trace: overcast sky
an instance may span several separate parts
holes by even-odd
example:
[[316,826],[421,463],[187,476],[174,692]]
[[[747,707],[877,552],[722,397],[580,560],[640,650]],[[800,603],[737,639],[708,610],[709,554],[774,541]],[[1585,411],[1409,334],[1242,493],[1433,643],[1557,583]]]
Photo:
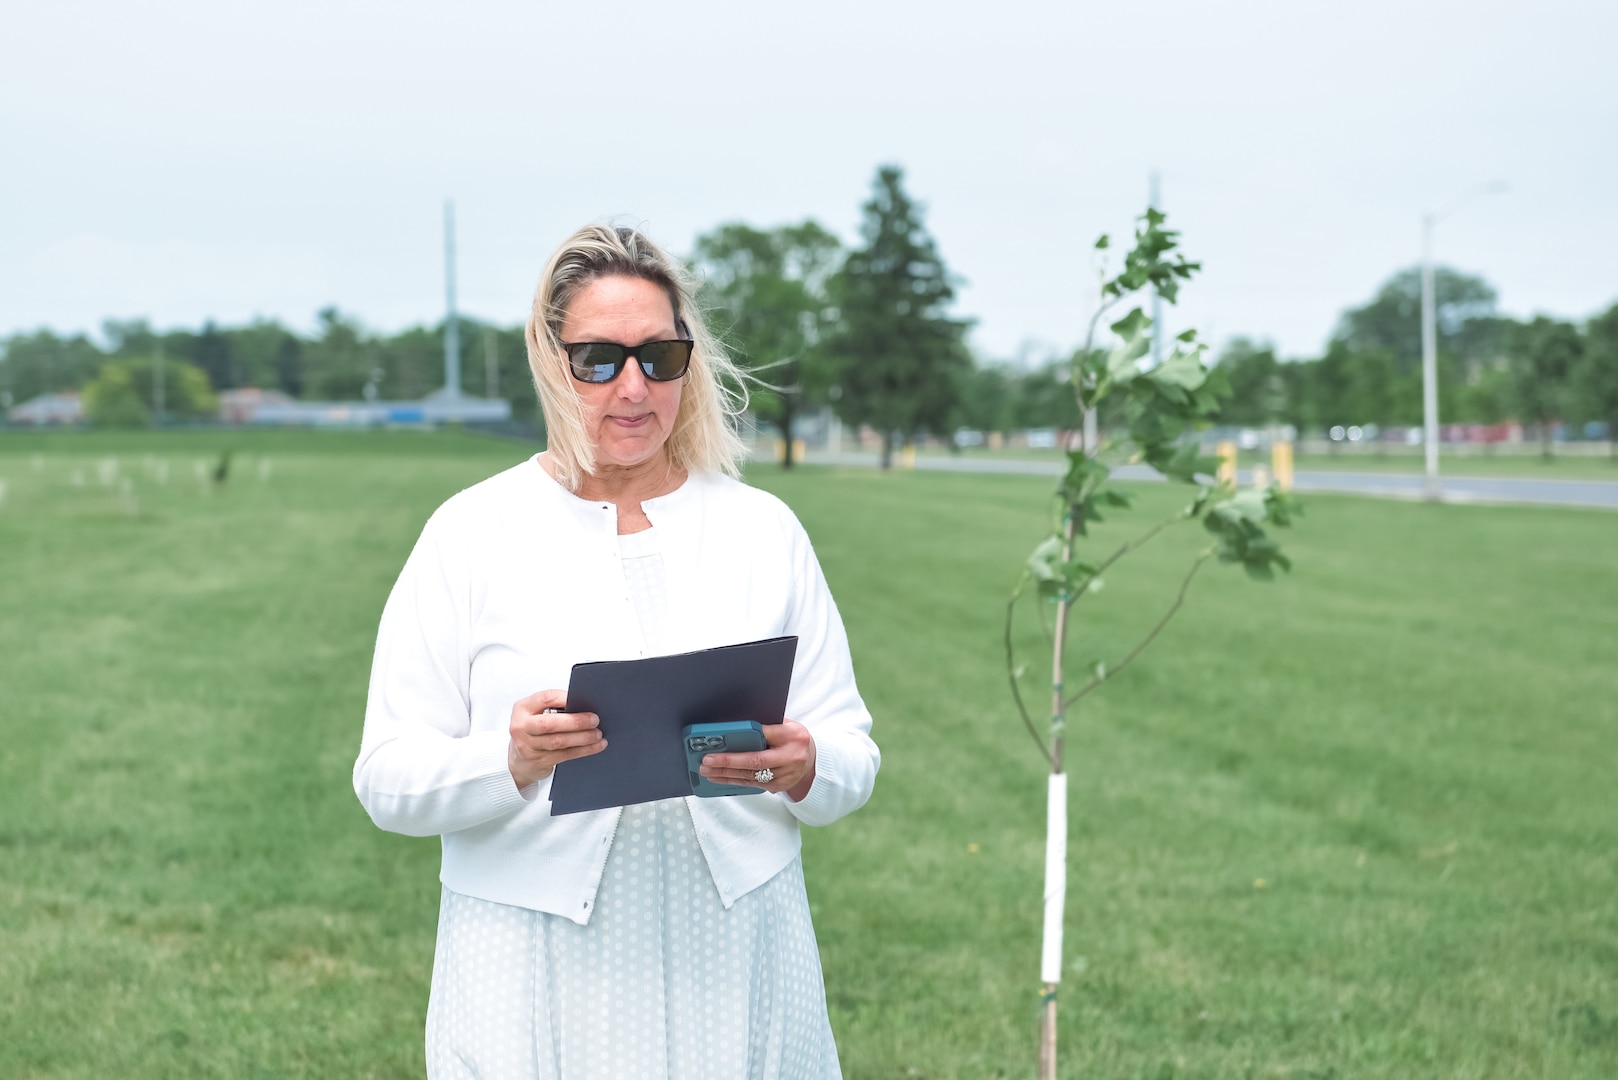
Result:
[[731,219],[767,226],[813,217],[852,242],[876,166],[899,163],[949,266],[964,279],[957,313],[977,319],[974,343],[989,358],[1075,345],[1093,303],[1093,238],[1127,229],[1158,169],[1171,222],[1206,269],[1167,320],[1221,342],[1236,334],[1272,339],[1286,356],[1318,355],[1338,314],[1420,255],[1420,214],[1490,180],[1510,190],[1471,201],[1437,228],[1439,260],[1490,280],[1505,312],[1584,318],[1618,299],[1618,4],[1605,0],[1332,3],[1182,0],[1152,4],[833,0],[791,5],[696,0],[606,3],[228,2],[53,3],[11,6],[0,78],[0,335],[40,327],[94,331],[105,317],[149,317],[162,328],[273,317],[305,331],[328,303],[383,331],[442,317],[442,200],[457,203],[461,311],[512,325],[523,320],[543,258],[570,230],[592,219],[627,218],[682,253],[699,233]]

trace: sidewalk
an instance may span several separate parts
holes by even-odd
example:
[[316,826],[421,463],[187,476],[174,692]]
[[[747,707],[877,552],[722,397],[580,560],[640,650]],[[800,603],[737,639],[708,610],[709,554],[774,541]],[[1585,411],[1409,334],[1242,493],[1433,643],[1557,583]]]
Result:
[[[1464,477],[1441,477],[1442,498],[1444,502],[1555,505],[1618,510],[1618,481]],[[1424,477],[1420,474],[1366,473],[1300,470],[1295,473],[1295,491],[1341,493],[1416,500],[1422,498]],[[923,456],[916,458],[916,470],[990,474],[1059,476],[1064,468],[1061,462],[962,456]],[[876,467],[880,459],[876,453],[847,452],[832,454],[810,450],[805,464],[847,467]],[[1162,477],[1146,465],[1121,466],[1115,475],[1126,480],[1159,481]],[[763,444],[754,460],[762,462],[773,460],[770,446]],[[1240,483],[1252,483],[1251,471],[1244,469],[1238,474]]]

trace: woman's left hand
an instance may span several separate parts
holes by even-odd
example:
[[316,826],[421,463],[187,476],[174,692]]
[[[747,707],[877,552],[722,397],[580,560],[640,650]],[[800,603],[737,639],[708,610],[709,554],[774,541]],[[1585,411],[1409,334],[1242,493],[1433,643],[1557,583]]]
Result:
[[[700,770],[702,776],[714,782],[758,787],[771,792],[784,792],[794,801],[800,801],[808,794],[815,776],[816,750],[813,738],[806,727],[788,718],[778,725],[764,725],[763,730],[768,746],[763,751],[707,755],[703,758]],[[767,768],[774,774],[767,782],[756,779],[754,774]]]

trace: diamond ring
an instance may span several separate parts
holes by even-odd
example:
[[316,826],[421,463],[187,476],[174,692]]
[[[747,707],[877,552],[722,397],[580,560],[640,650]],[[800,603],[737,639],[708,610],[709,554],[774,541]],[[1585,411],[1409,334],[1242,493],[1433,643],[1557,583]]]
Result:
[[755,781],[762,783],[767,783],[773,781],[774,777],[773,769],[765,768],[756,771],[753,775]]

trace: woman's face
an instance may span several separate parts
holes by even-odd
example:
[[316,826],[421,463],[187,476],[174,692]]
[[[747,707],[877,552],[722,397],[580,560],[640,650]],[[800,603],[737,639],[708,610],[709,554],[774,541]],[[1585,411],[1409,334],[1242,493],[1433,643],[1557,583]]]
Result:
[[[637,363],[630,361],[613,381],[601,384],[573,381],[584,407],[587,433],[595,445],[597,473],[613,469],[631,469],[660,458],[679,409],[683,380],[656,382],[647,380]],[[605,342],[631,346],[679,337],[670,300],[661,287],[641,278],[608,275],[585,286],[575,295],[563,321],[561,337],[564,343]]]

